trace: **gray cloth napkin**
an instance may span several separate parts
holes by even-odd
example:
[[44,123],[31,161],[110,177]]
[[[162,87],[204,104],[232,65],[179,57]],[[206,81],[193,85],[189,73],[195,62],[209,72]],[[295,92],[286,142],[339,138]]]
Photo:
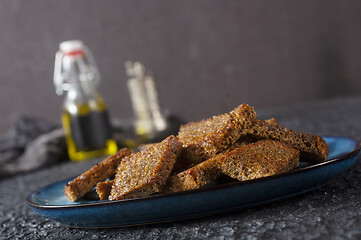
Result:
[[0,179],[11,175],[44,167],[51,165],[64,159],[66,159],[66,146],[63,129],[58,125],[44,119],[37,118],[21,115],[17,115],[14,120],[14,124],[8,132],[4,136],[0,137]]

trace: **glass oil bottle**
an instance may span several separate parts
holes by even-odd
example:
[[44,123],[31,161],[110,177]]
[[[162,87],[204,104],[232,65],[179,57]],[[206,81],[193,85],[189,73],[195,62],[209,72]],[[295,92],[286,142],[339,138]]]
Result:
[[115,154],[118,148],[116,142],[112,137],[112,131],[108,115],[107,107],[103,99],[99,94],[96,89],[100,82],[100,77],[93,57],[90,51],[81,41],[74,40],[61,43],[55,59],[54,76],[54,82],[57,94],[61,95],[66,92],[65,100],[63,105],[62,120],[64,130],[68,149],[69,158],[74,161],[79,161],[96,157]]

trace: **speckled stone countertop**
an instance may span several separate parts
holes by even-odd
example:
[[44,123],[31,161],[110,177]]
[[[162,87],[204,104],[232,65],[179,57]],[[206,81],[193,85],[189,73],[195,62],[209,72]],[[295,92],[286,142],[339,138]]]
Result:
[[[206,239],[352,239],[361,239],[361,164],[360,159],[345,173],[331,181],[328,185],[308,193],[279,202],[230,213],[213,216],[167,223],[130,227],[107,229],[74,229],[65,227],[53,221],[42,218],[33,212],[26,203],[25,199],[27,195],[39,188],[53,182],[77,175],[95,164],[99,159],[81,163],[74,163],[68,162],[30,173],[17,176],[0,181],[0,239]],[[318,102],[256,110],[260,119],[276,117],[280,124],[296,130],[322,135],[350,137],[361,140],[361,97],[353,97],[328,100]]]

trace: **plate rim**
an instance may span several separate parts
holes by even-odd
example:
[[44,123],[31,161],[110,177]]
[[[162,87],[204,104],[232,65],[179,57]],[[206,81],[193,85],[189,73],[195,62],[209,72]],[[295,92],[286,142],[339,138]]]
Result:
[[39,204],[32,202],[30,198],[35,194],[46,188],[64,181],[68,181],[75,178],[73,177],[54,182],[46,185],[36,190],[31,192],[26,198],[27,204],[34,208],[46,210],[56,210],[74,208],[93,207],[118,204],[124,203],[144,201],[161,198],[173,197],[198,193],[200,192],[213,191],[222,188],[228,188],[270,180],[285,177],[292,175],[298,174],[300,172],[305,172],[328,165],[334,164],[350,158],[356,156],[361,150],[361,142],[352,137],[334,136],[321,136],[323,137],[330,138],[347,139],[353,141],[356,145],[353,150],[339,156],[337,156],[326,161],[295,169],[285,173],[281,174],[264,177],[245,181],[237,181],[229,183],[215,185],[204,188],[184,191],[151,196],[138,198],[115,200],[112,201],[104,200],[93,202],[75,204],[59,205],[45,205]]

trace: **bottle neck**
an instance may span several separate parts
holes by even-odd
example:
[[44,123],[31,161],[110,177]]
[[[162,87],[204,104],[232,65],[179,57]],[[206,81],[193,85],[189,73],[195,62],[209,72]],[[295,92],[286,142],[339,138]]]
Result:
[[54,71],[54,82],[56,89],[57,94],[60,95],[65,91],[71,91],[75,89],[81,92],[85,95],[89,92],[93,91],[99,85],[100,79],[99,73],[96,66],[95,62],[90,52],[80,51],[82,54],[79,53],[79,51],[67,52],[64,53],[60,51],[56,53],[56,57]]
[[82,82],[78,79],[73,79],[71,83],[69,85],[69,89],[67,92],[67,96],[76,99],[80,98],[79,99],[83,98],[86,100],[87,98],[91,98],[97,95],[99,95],[96,88],[95,87],[90,81]]
[[94,80],[94,76],[91,71],[91,67],[86,61],[84,55],[75,55],[77,56],[66,55],[63,60],[64,64],[63,66],[65,71],[68,85],[67,98],[75,101],[79,104],[87,104],[91,101],[95,100],[100,97],[96,90],[95,82]]

